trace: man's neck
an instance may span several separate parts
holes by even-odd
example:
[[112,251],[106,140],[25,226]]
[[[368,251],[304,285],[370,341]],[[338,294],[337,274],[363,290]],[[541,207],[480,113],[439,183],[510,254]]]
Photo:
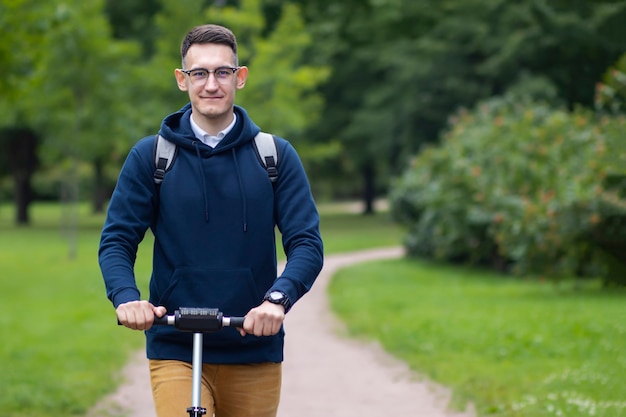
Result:
[[210,135],[216,136],[223,130],[229,126],[233,121],[234,113],[230,113],[226,116],[212,119],[212,118],[203,117],[202,115],[198,116],[196,113],[192,112],[191,116],[196,124],[203,130]]

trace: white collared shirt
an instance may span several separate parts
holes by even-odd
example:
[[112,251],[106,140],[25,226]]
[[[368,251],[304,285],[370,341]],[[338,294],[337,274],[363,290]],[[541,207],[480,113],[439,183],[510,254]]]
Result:
[[193,118],[193,114],[190,118],[191,127],[196,137],[201,141],[212,148],[215,148],[224,137],[231,131],[234,126],[238,117],[233,112],[233,120],[229,126],[219,132],[217,136],[210,135],[196,124]]

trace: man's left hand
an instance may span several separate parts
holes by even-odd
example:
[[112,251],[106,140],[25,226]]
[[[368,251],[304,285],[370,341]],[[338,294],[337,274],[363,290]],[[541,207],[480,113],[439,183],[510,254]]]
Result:
[[264,301],[261,305],[250,310],[247,314],[245,319],[243,328],[239,328],[241,335],[252,334],[256,336],[271,336],[276,334],[279,332],[285,317],[285,308],[281,305],[272,303],[268,301]]

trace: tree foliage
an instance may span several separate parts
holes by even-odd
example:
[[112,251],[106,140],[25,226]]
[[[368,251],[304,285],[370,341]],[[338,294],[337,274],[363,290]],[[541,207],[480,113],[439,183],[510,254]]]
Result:
[[[316,122],[322,109],[323,101],[316,89],[329,75],[330,69],[326,66],[307,63],[305,53],[314,41],[306,30],[298,6],[287,4],[283,6],[279,18],[270,32],[263,36],[266,29],[260,6],[261,2],[257,0],[244,0],[239,8],[211,8],[207,14],[211,21],[216,21],[233,29],[236,33],[240,33],[239,39],[243,47],[241,59],[251,69],[246,88],[239,93],[238,102],[246,108],[253,118],[262,128],[280,135],[302,142],[302,133],[306,128]],[[314,143],[308,142],[309,147],[315,147]]]
[[610,112],[615,114],[620,113],[626,113],[626,52],[618,61],[615,65],[609,68],[603,77],[603,80],[596,85],[596,91],[595,102],[597,110]]
[[[44,4],[27,0],[1,0],[0,23],[10,31],[0,44],[0,62],[7,75],[0,83],[3,93],[0,99],[0,128],[27,127],[42,135],[40,155],[46,167],[68,159],[70,172],[81,161],[92,163],[96,179],[97,204],[101,207],[106,194],[105,167],[112,161],[119,164],[124,155],[140,137],[157,131],[163,117],[186,103],[188,97],[178,90],[173,75],[174,68],[180,67],[180,40],[191,27],[208,21],[228,23],[239,36],[242,55],[254,74],[241,99],[264,129],[296,138],[315,120],[323,101],[314,89],[328,74],[328,68],[307,64],[302,52],[312,41],[306,32],[297,6],[287,4],[269,31],[264,19],[261,1],[244,0],[235,7],[226,2],[201,2],[186,0],[145,4],[141,6],[107,4],[106,14],[104,1],[53,0]],[[129,20],[128,9],[136,12],[131,27],[123,28]],[[146,19],[150,21],[149,30],[144,32]],[[69,172],[68,180],[76,179],[75,173]],[[134,33],[142,37],[128,38]],[[117,23],[112,27],[108,18]]]
[[32,91],[36,90],[35,67],[45,52],[41,45],[41,43],[45,37],[46,28],[45,21],[51,10],[50,6],[33,0],[1,0],[0,5],[0,25],[3,29],[3,35],[0,44],[0,65],[3,75],[0,80],[0,127],[10,127],[22,124],[28,123],[31,109],[35,107],[37,101]]
[[30,123],[37,107],[37,85],[35,71],[35,66],[45,52],[40,43],[45,35],[45,20],[50,8],[31,0],[18,0],[10,1],[2,0],[0,4],[0,25],[3,29],[3,35],[0,44],[0,67],[3,75],[0,79],[0,147],[2,155],[0,159],[0,174],[6,173],[11,175],[16,209],[16,224],[27,224],[29,220],[27,207],[32,197],[30,181],[36,166],[36,152],[34,148],[39,141],[38,135]]
[[[187,99],[177,88],[171,72],[180,65],[179,44],[186,31],[194,25],[208,22],[223,23],[233,28],[239,39],[242,63],[250,68],[249,84],[239,95],[239,100],[262,127],[296,141],[316,185],[326,180],[331,188],[327,195],[351,195],[361,188],[368,202],[387,187],[389,177],[402,171],[410,157],[428,143],[436,142],[449,115],[461,107],[470,107],[482,99],[512,91],[572,108],[593,105],[596,83],[626,49],[626,3],[622,0],[578,0],[574,2],[534,0],[524,2],[464,0],[348,0],[330,3],[318,0],[203,0],[124,2],[101,0],[86,3],[75,0],[0,0],[0,23],[4,30],[0,46],[0,65],[4,75],[0,81],[0,127],[28,126],[41,137],[44,168],[68,155],[100,166],[109,162],[118,163],[138,137],[156,132],[163,116],[181,107]],[[614,88],[606,78],[602,84]]]
[[314,136],[339,141],[345,151],[342,156],[351,160],[335,162],[334,166],[356,168],[370,164],[382,175],[399,172],[408,158],[425,144],[435,142],[449,115],[461,107],[470,107],[479,101],[512,89],[525,91],[529,95],[574,107],[579,104],[590,107],[593,103],[594,87],[604,70],[626,49],[626,33],[622,22],[626,20],[626,3],[622,1],[585,1],[569,2],[534,0],[522,2],[466,0],[422,1],[384,0],[368,1],[350,0],[330,5],[318,0],[303,0],[311,28],[317,39],[314,55],[328,58],[334,73],[322,90],[327,103],[322,124],[316,125]]
[[237,93],[237,103],[245,107],[255,122],[263,129],[301,143],[305,148],[302,153],[313,153],[316,145],[302,140],[304,130],[318,119],[324,101],[315,89],[328,76],[329,70],[326,66],[308,64],[304,53],[312,43],[312,39],[305,29],[298,6],[287,4],[281,8],[278,20],[269,29],[263,15],[262,1],[256,0],[242,0],[238,6],[216,6],[204,7],[200,1],[185,0],[175,3],[163,2],[161,11],[154,16],[158,37],[155,43],[155,52],[148,64],[137,69],[147,84],[151,99],[141,110],[147,119],[151,120],[153,131],[157,130],[161,120],[165,115],[175,111],[188,101],[187,95],[179,91],[175,83],[174,69],[180,67],[180,43],[186,32],[194,26],[209,22],[224,25],[230,28],[237,36],[240,65],[249,66],[249,77],[245,88]]

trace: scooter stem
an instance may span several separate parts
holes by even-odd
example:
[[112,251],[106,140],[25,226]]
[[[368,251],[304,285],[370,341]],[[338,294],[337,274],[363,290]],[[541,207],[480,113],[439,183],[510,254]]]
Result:
[[203,365],[202,361],[203,339],[203,333],[199,332],[195,332],[193,335],[193,345],[192,368],[192,405],[187,410],[190,417],[198,417],[206,414],[206,409],[201,407],[201,385],[202,369]]

